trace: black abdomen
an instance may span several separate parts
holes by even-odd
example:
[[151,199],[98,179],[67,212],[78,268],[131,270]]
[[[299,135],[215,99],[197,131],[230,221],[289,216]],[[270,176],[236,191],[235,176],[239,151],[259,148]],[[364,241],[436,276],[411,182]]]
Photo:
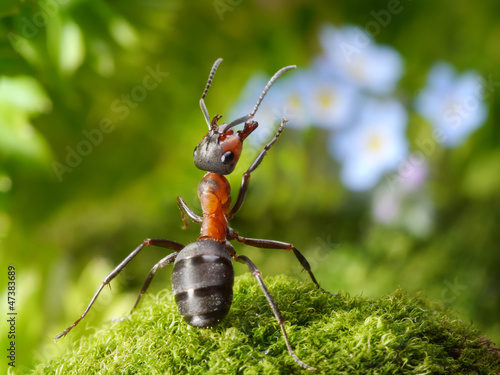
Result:
[[203,328],[209,327],[217,324],[226,316],[231,306],[233,293],[234,273],[231,258],[227,250],[218,242],[210,240],[204,240],[189,244],[181,250],[174,263],[174,268],[172,276],[172,288],[180,315],[192,326]]

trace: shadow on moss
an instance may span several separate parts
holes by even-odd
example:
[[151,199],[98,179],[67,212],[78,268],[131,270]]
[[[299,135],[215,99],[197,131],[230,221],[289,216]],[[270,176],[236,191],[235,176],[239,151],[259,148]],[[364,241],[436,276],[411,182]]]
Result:
[[[500,374],[499,349],[481,335],[477,329],[456,318],[449,312],[432,306],[421,296],[411,297],[401,290],[377,299],[354,297],[344,294],[332,296],[317,290],[312,283],[301,282],[282,276],[265,279],[283,314],[292,345],[300,359],[316,367],[316,374],[377,374],[381,373],[418,374],[430,373],[435,374]],[[293,374],[308,372],[299,367],[289,355],[277,323],[266,300],[253,277],[248,275],[236,279],[233,305],[228,316],[219,326],[206,330],[197,329],[187,325],[178,314],[172,294],[169,290],[145,299],[143,305],[129,319],[112,323],[93,334],[74,343],[72,350],[60,358],[39,364],[32,374],[76,373],[81,374]]]

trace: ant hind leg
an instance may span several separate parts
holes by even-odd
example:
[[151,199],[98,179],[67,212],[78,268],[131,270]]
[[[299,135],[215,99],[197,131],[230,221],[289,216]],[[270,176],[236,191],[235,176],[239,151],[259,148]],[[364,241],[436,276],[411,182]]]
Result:
[[299,359],[293,350],[284,326],[284,320],[279,310],[277,305],[265,284],[261,275],[261,273],[252,261],[248,257],[244,256],[236,256],[235,254],[234,259],[241,263],[246,263],[250,269],[253,275],[257,280],[261,289],[263,292],[277,320],[281,330],[289,353],[298,364],[302,367],[309,370],[315,370],[315,368],[308,365]]
[[175,252],[170,254],[162,259],[156,264],[153,267],[142,285],[141,290],[133,307],[130,313],[134,311],[138,305],[143,295],[147,290],[158,269],[162,268],[173,262],[179,253],[180,252]]

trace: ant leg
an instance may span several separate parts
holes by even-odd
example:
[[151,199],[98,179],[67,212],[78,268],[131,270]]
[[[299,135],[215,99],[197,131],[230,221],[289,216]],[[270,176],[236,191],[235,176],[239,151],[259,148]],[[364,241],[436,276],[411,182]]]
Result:
[[311,268],[309,263],[305,257],[301,254],[299,250],[295,248],[292,244],[279,241],[271,240],[259,239],[247,238],[239,236],[232,228],[228,228],[228,235],[229,239],[234,239],[241,243],[254,247],[262,248],[275,249],[281,249],[289,251],[293,251],[294,254],[303,267],[308,273],[313,282],[317,285],[318,288],[325,292],[330,293],[325,290],[321,288],[314,275]]
[[170,254],[162,259],[153,267],[142,285],[140,293],[130,313],[132,313],[138,305],[143,295],[147,290],[151,282],[154,277],[157,270],[164,267],[173,262],[179,253],[180,252],[175,252]]
[[179,196],[178,198],[177,196],[177,204],[179,209],[181,213],[181,218],[184,224],[182,228],[183,229],[187,229],[189,222],[187,221],[187,217],[188,217],[194,222],[198,223],[202,223],[203,219],[203,218],[194,213],[190,207],[185,203],[183,199]]
[[167,248],[173,250],[180,250],[185,246],[180,243],[171,240],[163,239],[146,239],[134,250],[112,271],[108,274],[92,298],[89,304],[82,315],[71,325],[67,328],[61,333],[54,337],[56,341],[60,338],[65,336],[85,317],[101,292],[105,285],[109,284],[112,279],[117,276],[130,261],[141,251],[143,247],[148,246],[154,246]]
[[292,348],[287,334],[284,325],[284,321],[275,301],[266,286],[264,282],[260,272],[255,265],[248,257],[244,256],[235,256],[235,260],[241,263],[246,263],[257,280],[261,289],[263,292],[279,324],[289,353],[298,364],[302,367],[309,370],[314,370],[316,369],[306,364],[300,360],[294,352]]
[[237,200],[227,217],[229,219],[237,213],[241,207],[244,201],[248,187],[251,173],[259,166],[267,152],[271,147],[278,139],[282,132],[287,119],[282,119],[280,126],[277,132],[271,141],[264,147],[248,169],[243,175],[241,183],[240,190],[238,195]]

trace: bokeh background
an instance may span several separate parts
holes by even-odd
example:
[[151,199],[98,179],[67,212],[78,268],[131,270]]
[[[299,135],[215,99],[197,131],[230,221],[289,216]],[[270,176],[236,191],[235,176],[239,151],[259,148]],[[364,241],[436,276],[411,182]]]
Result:
[[[412,293],[422,291],[432,300],[453,308],[461,318],[479,327],[490,340],[500,343],[500,212],[500,132],[497,125],[500,82],[500,4],[495,1],[470,2],[397,0],[340,2],[215,0],[195,3],[178,1],[3,0],[0,8],[0,244],[2,270],[2,349],[7,349],[7,265],[16,268],[16,368],[20,373],[63,352],[72,341],[110,319],[127,314],[149,269],[166,254],[164,250],[147,248],[111,283],[85,321],[56,345],[51,339],[79,316],[105,275],[146,237],[163,237],[186,243],[196,240],[200,226],[193,224],[183,231],[175,197],[180,196],[199,213],[196,189],[203,172],[193,167],[192,151],[207,130],[198,102],[214,60],[224,57],[205,102],[211,115],[220,113],[227,122],[250,111],[268,78],[281,67],[295,63],[299,69],[285,74],[271,90],[258,113],[259,129],[248,140],[239,166],[229,178],[236,196],[241,176],[263,145],[276,130],[282,116],[290,120],[282,136],[253,176],[245,205],[231,224],[242,236],[290,241],[305,254],[322,286],[331,291],[343,290],[353,295],[379,296],[401,287]],[[275,250],[259,250],[235,244],[238,251],[251,257],[265,275],[282,273],[308,280],[292,254]],[[169,288],[170,269],[158,273],[150,292]],[[248,272],[243,265],[236,265],[237,274]]]

